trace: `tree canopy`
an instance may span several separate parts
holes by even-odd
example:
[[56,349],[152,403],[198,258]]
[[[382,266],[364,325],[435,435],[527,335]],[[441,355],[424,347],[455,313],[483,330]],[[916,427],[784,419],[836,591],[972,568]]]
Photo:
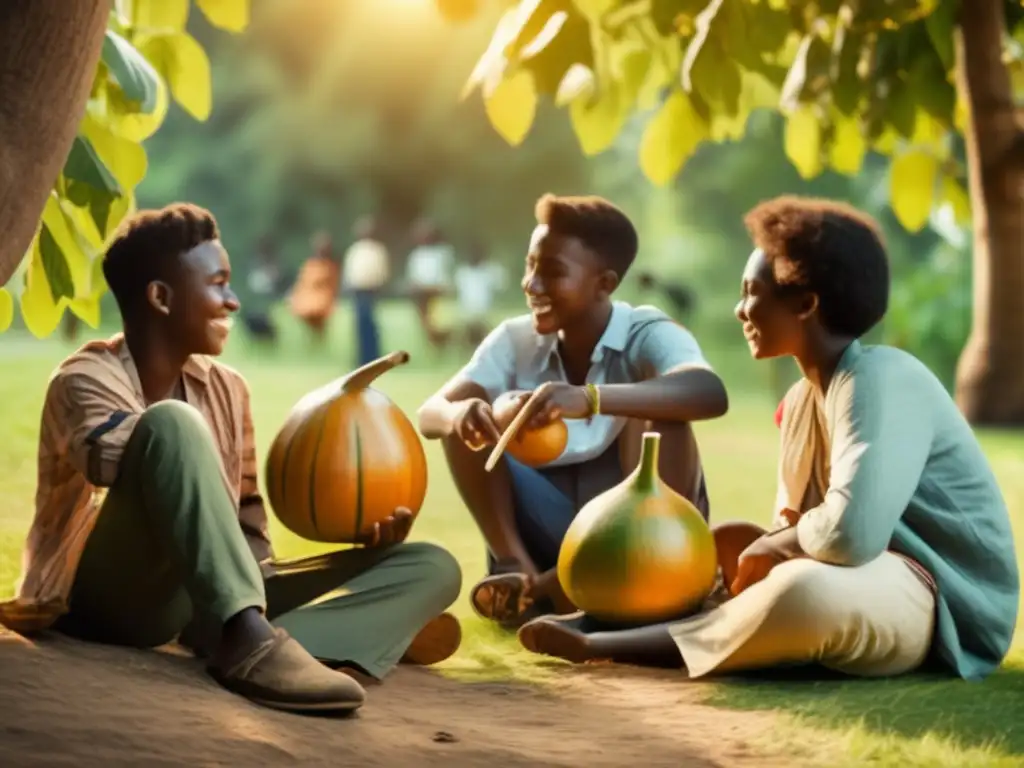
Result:
[[[37,338],[50,335],[67,309],[93,327],[98,326],[100,299],[106,288],[101,269],[103,244],[127,213],[135,208],[135,190],[147,172],[147,154],[143,144],[163,123],[171,98],[196,120],[207,120],[212,104],[209,58],[203,48],[185,28],[192,6],[191,0],[115,0],[86,109],[63,169],[50,192],[37,230],[23,264],[6,287],[0,288],[0,332],[10,327],[14,312],[13,291],[20,296],[20,310],[26,326]],[[250,0],[195,0],[194,5],[213,26],[232,32],[242,31],[249,22]]]
[[[639,148],[639,165],[654,184],[670,184],[701,141],[733,141],[743,136],[750,114],[758,108],[779,109],[786,117],[785,153],[803,178],[813,178],[828,168],[850,176],[858,173],[869,150],[891,157],[890,198],[895,215],[909,231],[921,230],[935,205],[950,204],[963,224],[970,220],[970,205],[958,135],[964,128],[968,103],[956,87],[954,39],[958,3],[950,0],[521,0],[507,9],[467,84],[464,95],[480,90],[495,130],[514,146],[528,135],[539,98],[548,97],[566,109],[584,154],[595,155],[609,148],[632,115],[641,113],[646,122]],[[1024,1],[1006,0],[1006,14],[1014,39],[1007,41],[1006,55],[1018,93],[1024,97]]]

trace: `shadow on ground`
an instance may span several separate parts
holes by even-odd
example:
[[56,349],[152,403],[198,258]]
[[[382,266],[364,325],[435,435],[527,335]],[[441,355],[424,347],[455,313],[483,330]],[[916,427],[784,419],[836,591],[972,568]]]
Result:
[[[711,768],[722,765],[756,768],[785,764],[748,747],[770,730],[771,716],[725,712],[685,701],[686,691],[673,680],[591,681],[569,674],[557,690],[518,683],[454,681],[422,668],[400,668],[369,692],[367,706],[347,719],[300,717],[258,707],[214,685],[194,659],[166,651],[142,651],[87,644],[48,634],[33,641],[0,631],[0,765],[126,766],[233,765],[487,766],[578,766],[585,755],[588,766],[630,765],[642,743],[645,766]],[[692,726],[692,731],[678,728],[679,717]]]

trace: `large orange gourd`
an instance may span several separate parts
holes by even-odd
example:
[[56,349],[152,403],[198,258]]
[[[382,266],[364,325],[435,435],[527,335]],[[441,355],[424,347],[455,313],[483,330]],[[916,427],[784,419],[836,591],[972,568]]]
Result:
[[645,432],[639,465],[623,482],[586,503],[571,524],[561,546],[557,566],[558,579],[567,597],[578,607],[598,619],[619,623],[636,624],[663,621],[679,617],[699,606],[715,586],[718,563],[714,535],[696,507],[662,481],[657,470],[661,434]]
[[383,393],[370,387],[375,379],[410,358],[406,352],[396,352],[365,365],[342,378],[306,395],[296,404],[271,446],[266,465],[267,497],[276,516],[288,529],[307,540],[335,543],[353,543],[401,506],[418,515],[426,493],[427,473],[425,454],[418,435],[406,415]]

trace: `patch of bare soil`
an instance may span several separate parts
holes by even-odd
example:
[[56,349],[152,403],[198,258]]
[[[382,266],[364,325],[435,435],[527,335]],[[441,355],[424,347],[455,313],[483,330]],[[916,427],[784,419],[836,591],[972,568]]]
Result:
[[793,764],[776,756],[754,753],[749,745],[762,739],[773,723],[771,715],[721,710],[699,704],[698,684],[688,683],[679,675],[610,667],[570,670],[553,686],[538,688],[519,684],[471,683],[447,679],[428,669],[400,667],[382,685],[370,687],[368,701],[362,710],[348,718],[304,717],[261,708],[223,690],[205,675],[198,661],[175,650],[139,651],[81,643],[55,635],[31,641],[0,629],[0,766],[263,766],[635,766],[764,766]]

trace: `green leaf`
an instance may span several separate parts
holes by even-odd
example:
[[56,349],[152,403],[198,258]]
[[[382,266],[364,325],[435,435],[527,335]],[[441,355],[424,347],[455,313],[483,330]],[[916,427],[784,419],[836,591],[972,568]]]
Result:
[[575,65],[581,64],[589,68],[593,65],[593,52],[591,40],[591,29],[586,19],[579,15],[558,11],[551,16],[539,34],[520,51],[518,58],[526,69],[532,72],[538,93],[552,95],[556,94],[567,72]]
[[28,331],[38,338],[47,338],[57,327],[63,313],[63,301],[54,301],[39,248],[40,239],[38,236],[33,243],[31,260],[25,273],[25,285],[20,297],[20,310]]
[[101,303],[100,296],[93,296],[73,299],[68,302],[68,309],[76,316],[92,328],[94,329],[98,328],[100,321],[100,311]]
[[594,156],[608,149],[619,135],[630,113],[630,106],[624,106],[619,85],[615,82],[610,80],[598,85],[600,89],[593,98],[579,98],[570,104],[570,117],[575,134],[585,155]]
[[956,16],[961,0],[947,0],[941,3],[925,20],[926,31],[940,60],[947,71],[951,70],[955,65],[954,31],[956,23]]
[[122,190],[116,179],[100,158],[95,149],[87,137],[79,134],[74,140],[62,172],[65,177],[69,179],[116,196],[122,194]]
[[953,122],[957,96],[955,84],[950,81],[938,58],[931,55],[921,55],[912,62],[908,76],[908,90],[913,93],[918,104],[939,120],[950,126]]
[[510,77],[504,78],[485,100],[486,113],[493,127],[511,146],[519,146],[532,128],[538,100],[532,74],[525,70],[519,70]]
[[831,52],[828,45],[816,31],[808,34],[802,39],[795,59],[788,73],[782,88],[781,103],[783,110],[788,111],[793,110],[798,102],[813,100],[830,85],[830,76]]
[[592,23],[599,24],[604,16],[616,6],[616,0],[573,0],[573,3],[579,11]]
[[197,5],[212,25],[231,32],[240,32],[246,29],[250,20],[250,8],[251,0],[196,0]]
[[209,116],[212,106],[211,66],[208,56],[199,43],[188,32],[174,32],[152,36],[139,43],[140,48],[165,76],[175,100],[198,121],[205,121]]
[[890,83],[891,89],[884,103],[885,109],[885,115],[890,125],[903,137],[909,139],[914,132],[916,121],[916,106],[911,88],[901,79],[895,79]]
[[[94,245],[89,236],[81,232],[75,217],[67,213],[76,209],[66,200],[62,200],[52,192],[44,208],[42,219],[44,225],[60,253],[69,272],[73,288],[69,297],[78,297],[91,295],[93,291],[91,276],[91,266],[99,244]],[[53,276],[52,270],[48,267],[48,279],[52,290],[57,290],[59,283]],[[44,265],[48,265],[46,252],[44,251]]]
[[64,255],[45,223],[44,222],[39,235],[39,252],[53,301],[56,305],[62,298],[73,298],[75,294],[74,284],[71,273]]
[[805,104],[799,107],[788,116],[785,130],[784,141],[785,153],[803,179],[812,179],[822,171],[821,155],[822,133],[820,121],[813,105]]
[[835,122],[833,138],[830,147],[830,165],[837,172],[852,176],[860,172],[867,150],[867,143],[866,138],[862,133],[859,120],[854,117],[849,117],[838,115]]
[[890,169],[890,197],[893,210],[900,223],[910,232],[919,232],[928,221],[932,209],[939,170],[939,162],[932,154],[918,150],[911,150],[896,156],[892,161]]
[[760,73],[746,69],[742,74],[741,91],[736,112],[732,115],[722,112],[713,113],[710,120],[710,138],[714,141],[741,140],[746,131],[747,123],[752,112],[759,108],[775,109],[779,101],[779,89]]
[[723,0],[712,0],[695,20],[696,32],[689,44],[683,58],[681,77],[684,90],[688,93],[697,93],[713,111],[722,112],[733,118],[737,113],[742,86],[741,73],[737,64],[724,48],[722,39],[727,32],[712,33],[712,23],[717,31],[724,28],[724,20],[715,18],[723,6]]
[[663,186],[673,179],[702,141],[708,137],[708,127],[704,119],[694,108],[690,98],[685,92],[676,89],[672,93],[646,127],[641,142],[639,152],[640,166],[646,176],[656,185]]
[[14,314],[14,304],[12,296],[5,287],[0,287],[0,334],[9,329],[12,323]]
[[944,202],[950,205],[953,211],[956,222],[961,226],[966,226],[971,223],[972,213],[970,198],[967,192],[956,179],[949,176],[944,176],[941,185],[941,196]]
[[831,93],[833,103],[842,115],[850,116],[854,114],[861,102],[865,84],[858,71],[858,67],[864,52],[865,34],[842,23],[837,29],[832,48],[831,75],[832,80]]
[[141,104],[143,113],[152,113],[157,105],[157,87],[158,75],[154,68],[134,46],[115,32],[107,29],[102,51],[102,60],[107,66],[115,79],[128,98]]
[[104,116],[108,125],[118,135],[133,142],[141,142],[153,135],[163,122],[168,110],[169,102],[168,88],[162,78],[157,81],[157,103],[155,109],[147,115],[139,111],[139,104],[129,99],[116,84],[111,84],[107,91],[107,107]]
[[140,144],[117,135],[87,113],[81,122],[80,130],[92,145],[96,153],[117,181],[123,193],[133,191],[145,176],[148,164],[145,150]]
[[692,93],[694,89],[693,78],[693,69],[697,60],[709,37],[711,29],[711,24],[723,4],[723,0],[712,0],[697,17],[695,21],[695,33],[687,46],[682,65],[681,77],[684,90],[688,93]]
[[643,82],[640,87],[637,94],[637,107],[642,110],[648,110],[656,107],[661,103],[663,90],[675,82],[681,65],[681,54],[677,39],[673,38],[657,38],[656,42],[651,48],[652,58]]
[[784,4],[781,9],[772,7],[771,3],[759,2],[742,4],[746,17],[745,30],[748,43],[753,50],[763,53],[774,54],[784,45],[792,30],[790,11]]
[[611,47],[611,75],[620,84],[620,96],[628,105],[628,109],[633,109],[652,62],[652,54],[650,50],[637,44],[620,44]]
[[[924,18],[933,12],[940,3],[940,0],[886,0],[882,2],[874,2],[862,3],[858,17],[858,21],[877,25],[883,28],[890,29]],[[969,2],[974,0],[965,0]]]

